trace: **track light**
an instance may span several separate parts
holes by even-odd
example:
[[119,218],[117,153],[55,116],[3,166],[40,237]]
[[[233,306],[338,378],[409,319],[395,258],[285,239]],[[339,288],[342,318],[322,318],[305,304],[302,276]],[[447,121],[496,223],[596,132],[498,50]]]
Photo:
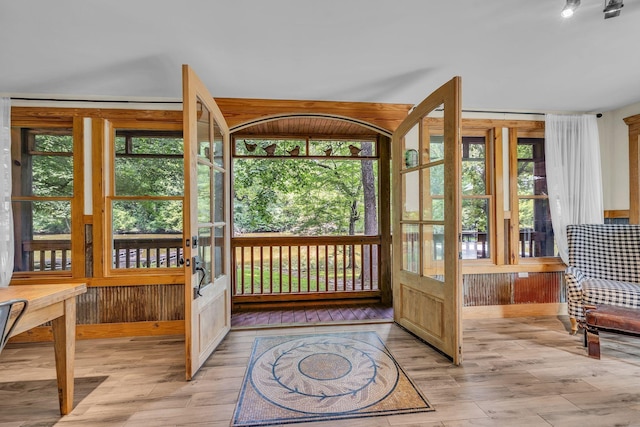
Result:
[[624,5],[623,4],[623,0],[609,0],[607,5],[606,0],[605,1],[605,7],[603,11],[605,16],[603,17],[606,19],[618,16],[620,15],[621,9]]
[[[562,18],[567,18],[572,16],[580,4],[580,0],[566,0],[566,4],[561,13]],[[613,1],[615,0],[610,0]]]

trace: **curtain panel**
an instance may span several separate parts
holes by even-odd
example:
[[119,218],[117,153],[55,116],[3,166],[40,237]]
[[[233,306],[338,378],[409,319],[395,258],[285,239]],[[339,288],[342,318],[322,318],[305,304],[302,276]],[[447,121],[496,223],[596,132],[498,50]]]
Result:
[[604,222],[600,152],[598,128],[595,115],[560,115],[546,114],[545,119],[545,152],[547,180],[553,229],[560,256],[565,264],[568,262],[568,254],[566,226],[570,224],[600,224]]
[[9,98],[0,98],[0,286],[8,286],[13,272],[14,264],[14,241],[13,220],[11,200],[12,183],[11,182],[11,145],[10,118],[11,104]]

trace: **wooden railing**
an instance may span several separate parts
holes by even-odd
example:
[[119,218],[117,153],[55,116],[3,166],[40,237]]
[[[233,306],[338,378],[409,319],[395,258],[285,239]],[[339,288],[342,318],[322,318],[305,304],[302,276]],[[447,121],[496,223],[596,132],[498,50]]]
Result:
[[334,293],[378,292],[378,273],[380,269],[380,244],[381,240],[379,236],[329,236],[325,237],[236,237],[232,239],[232,267],[234,274],[234,297],[249,296]]
[[15,270],[24,271],[63,271],[70,270],[71,264],[71,240],[35,240],[33,241],[24,241],[22,244],[23,251],[22,256],[22,265],[17,265]]
[[157,268],[178,267],[183,251],[181,238],[170,238],[140,238],[128,239],[114,239],[114,245],[113,264],[114,268]]
[[[180,266],[178,261],[182,256],[182,238],[133,238],[131,239],[114,239],[113,264],[114,268],[163,268]],[[63,271],[70,270],[71,262],[71,242],[67,240],[33,240],[22,242],[22,265],[17,266],[19,271]]]

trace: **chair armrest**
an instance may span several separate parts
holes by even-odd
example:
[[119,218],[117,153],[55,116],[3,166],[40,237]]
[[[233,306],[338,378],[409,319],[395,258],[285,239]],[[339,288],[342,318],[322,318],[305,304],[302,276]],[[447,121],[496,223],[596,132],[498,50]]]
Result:
[[580,270],[576,267],[570,266],[565,269],[565,276],[567,287],[567,291],[569,299],[576,300],[582,300],[582,283],[586,278],[585,274]]

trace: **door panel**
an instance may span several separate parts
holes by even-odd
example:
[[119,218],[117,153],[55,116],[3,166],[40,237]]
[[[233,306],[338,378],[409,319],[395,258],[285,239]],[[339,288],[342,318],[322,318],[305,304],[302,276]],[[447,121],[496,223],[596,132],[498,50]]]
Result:
[[186,378],[191,379],[230,330],[231,311],[230,268],[230,237],[228,227],[230,218],[228,195],[224,189],[229,186],[229,131],[221,113],[208,91],[190,67],[183,65],[183,96],[185,156],[185,207],[184,211],[185,261],[185,354]]
[[394,235],[400,237],[393,239],[394,259],[393,282],[394,315],[397,322],[450,357],[456,365],[462,361],[462,336],[461,321],[462,281],[459,263],[459,249],[461,197],[460,180],[460,78],[456,77],[433,93],[415,108],[393,135],[393,182],[394,194],[399,194],[400,202],[394,205]]

